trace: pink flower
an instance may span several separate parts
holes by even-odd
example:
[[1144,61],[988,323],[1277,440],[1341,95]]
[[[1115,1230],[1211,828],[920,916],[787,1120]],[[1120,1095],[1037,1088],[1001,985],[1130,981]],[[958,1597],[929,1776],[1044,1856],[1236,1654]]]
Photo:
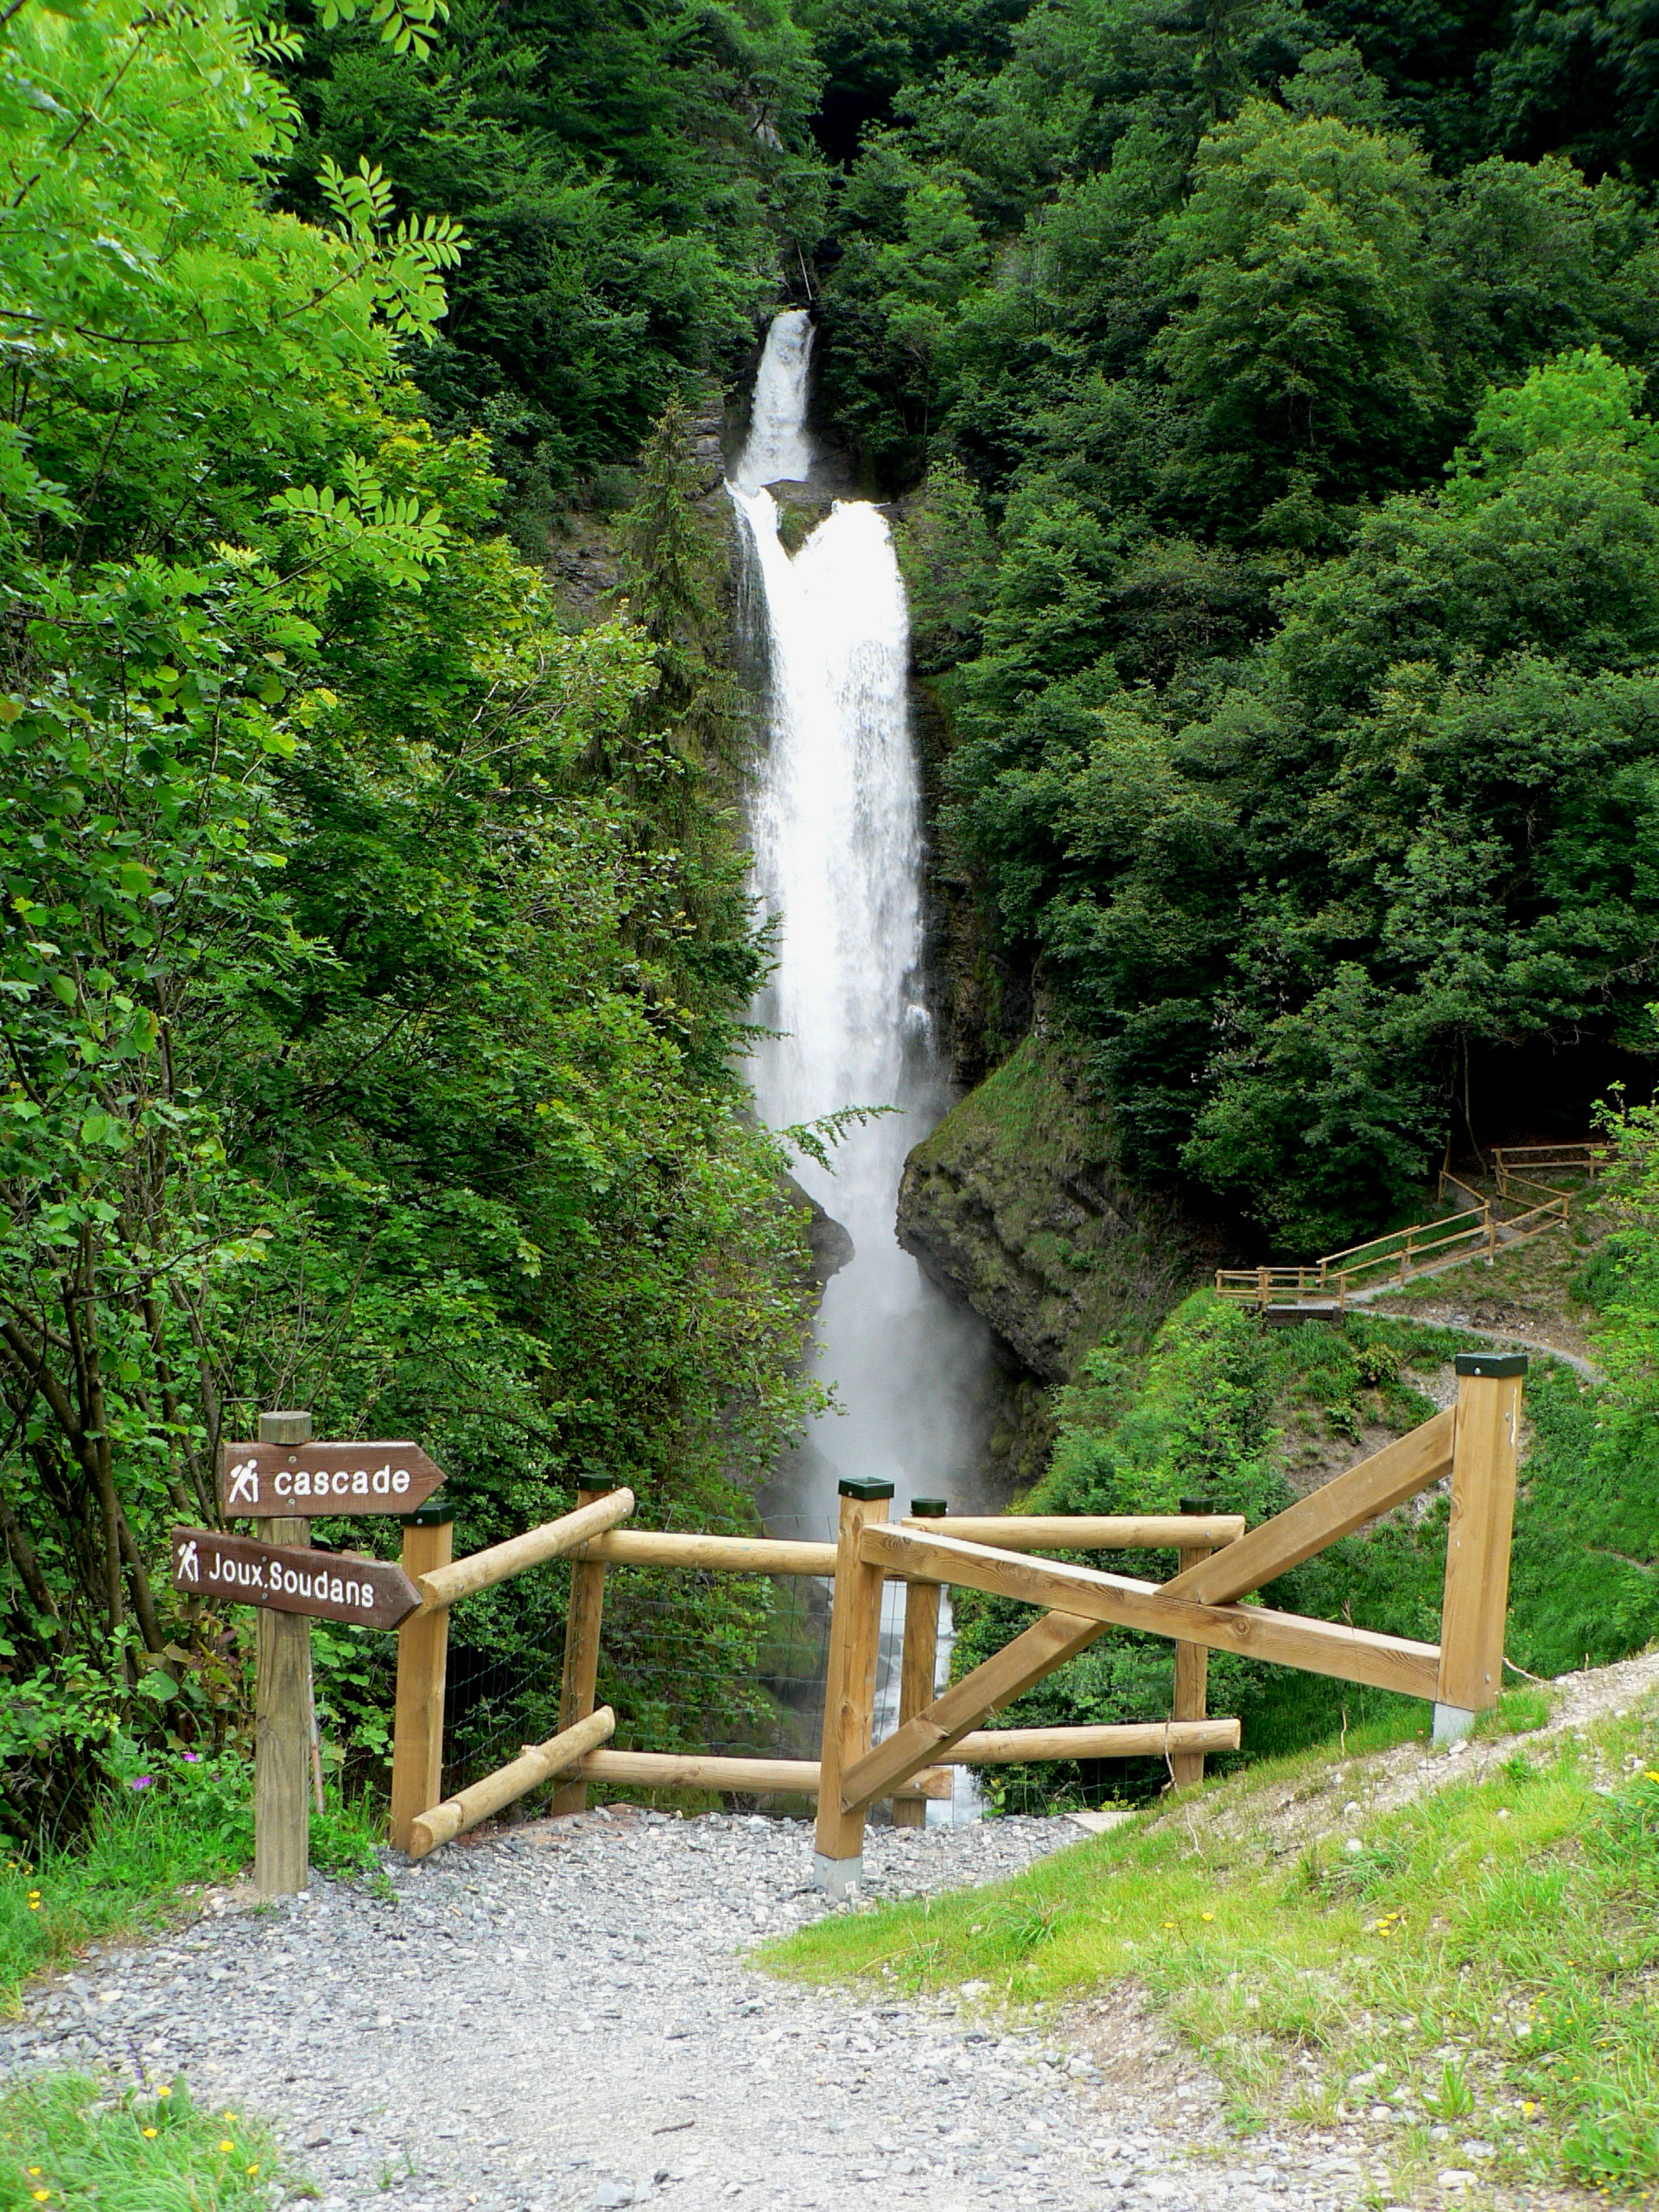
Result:
[[182,1754],[184,1760],[189,1763],[200,1763],[201,1755],[193,1751],[187,1750]]
[[147,1774],[133,1779],[129,1787],[135,1791],[141,1790],[151,1786],[154,1777]]

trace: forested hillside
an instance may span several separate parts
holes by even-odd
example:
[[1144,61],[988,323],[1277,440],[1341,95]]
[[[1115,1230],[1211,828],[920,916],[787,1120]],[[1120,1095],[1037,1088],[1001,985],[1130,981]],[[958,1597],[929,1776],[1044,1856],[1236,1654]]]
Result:
[[1030,980],[1090,1038],[1135,1171],[1185,1180],[1287,1253],[1327,1249],[1376,1227],[1408,1201],[1446,1143],[1586,1131],[1593,1099],[1617,1077],[1644,1090],[1652,1050],[1655,455],[1647,394],[1659,302],[1652,198],[1651,46],[1637,9],[1171,6],[1043,0],[1017,19],[982,8],[944,23],[846,6],[825,11],[826,118],[859,118],[824,282],[830,406],[858,429],[872,471],[927,488],[910,535],[925,661],[954,728],[950,827],[991,917],[1002,969],[1022,1000]]
[[[650,1516],[734,1514],[802,1412],[806,1256],[734,1062],[766,950],[745,900],[721,543],[689,502],[678,404],[740,380],[766,316],[792,300],[820,317],[821,407],[872,488],[900,495],[919,664],[944,736],[938,843],[975,907],[995,1058],[1037,1009],[1110,1104],[1122,1166],[1267,1251],[1334,1245],[1408,1208],[1446,1144],[1584,1129],[1614,1080],[1644,1096],[1654,1050],[1659,451],[1649,381],[1659,339],[1659,76],[1644,7],[1293,5],[1289,0],[675,0],[298,5],[22,0],[0,19],[3,942],[0,1519],[7,1563],[0,1743],[11,1803],[54,1815],[134,1746],[222,1742],[244,1714],[245,1625],[175,1611],[159,1575],[165,1526],[208,1512],[216,1446],[273,1402],[310,1406],[322,1430],[418,1435],[449,1470],[470,1543],[568,1499],[585,1471],[633,1482]],[[626,588],[582,627],[550,590],[544,556],[575,511],[611,515]],[[370,1750],[385,1698],[354,1643],[318,1631],[332,1723]],[[502,1595],[477,1611],[485,1656],[540,1668],[547,1630]]]

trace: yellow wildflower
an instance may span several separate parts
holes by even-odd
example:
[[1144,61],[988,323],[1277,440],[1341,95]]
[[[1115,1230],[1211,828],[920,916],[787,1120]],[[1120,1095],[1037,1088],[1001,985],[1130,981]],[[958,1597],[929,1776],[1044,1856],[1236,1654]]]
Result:
[[153,2139],[156,2138],[158,2132],[155,2126],[146,2126],[141,2132],[143,2137],[148,2139]]
[[234,2144],[230,2139],[225,2139],[219,2142],[217,2147],[220,2152],[227,2153],[234,2152],[235,2147]]

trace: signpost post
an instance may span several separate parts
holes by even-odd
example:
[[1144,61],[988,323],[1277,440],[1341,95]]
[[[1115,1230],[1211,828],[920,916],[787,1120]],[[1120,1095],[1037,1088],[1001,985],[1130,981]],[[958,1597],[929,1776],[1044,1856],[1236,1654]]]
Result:
[[262,1413],[257,1441],[226,1443],[220,1452],[219,1502],[226,1518],[252,1516],[262,1523],[257,1538],[201,1529],[178,1529],[174,1536],[174,1585],[183,1593],[257,1605],[255,1885],[262,1898],[289,1894],[308,1887],[314,1707],[309,1617],[390,1630],[420,1608],[420,1595],[399,1565],[358,1555],[316,1551],[310,1544],[310,1518],[315,1515],[412,1514],[444,1479],[442,1471],[417,1446],[404,1441],[315,1442],[308,1411]]
[[[292,1894],[309,1886],[310,1766],[314,1700],[309,1628],[304,1618],[262,1606],[258,1611],[256,1670],[255,1885],[262,1898]],[[305,1444],[312,1434],[309,1412],[276,1411],[259,1415],[260,1443],[290,1447]],[[289,1515],[271,1519],[267,1531],[272,1541],[309,1548],[309,1517]]]

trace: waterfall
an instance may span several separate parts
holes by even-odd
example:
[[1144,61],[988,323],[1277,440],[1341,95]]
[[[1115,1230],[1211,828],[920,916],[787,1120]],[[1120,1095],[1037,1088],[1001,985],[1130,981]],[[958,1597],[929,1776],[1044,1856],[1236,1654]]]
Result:
[[749,804],[754,891],[776,929],[777,966],[753,1012],[768,1033],[754,1048],[748,1073],[762,1116],[778,1128],[855,1106],[897,1109],[850,1132],[832,1149],[833,1173],[801,1160],[798,1179],[852,1236],[855,1255],[828,1284],[815,1334],[816,1373],[834,1387],[840,1410],[822,1417],[762,1500],[769,1526],[833,1536],[838,1478],[855,1474],[892,1479],[899,1514],[914,1493],[985,1508],[976,1484],[985,1430],[989,1338],[982,1322],[931,1285],[897,1242],[894,1210],[905,1158],[950,1104],[949,1087],[923,990],[922,797],[907,709],[908,624],[903,585],[887,518],[869,502],[837,500],[791,558],[779,537],[779,511],[766,484],[810,475],[812,451],[805,421],[812,327],[805,314],[792,310],[774,321],[757,376],[748,439],[728,488],[742,522],[762,623],[767,678],[767,741]]
[[805,481],[810,474],[814,449],[805,425],[813,327],[805,310],[790,310],[776,317],[769,331],[752,392],[749,429],[745,446],[734,474],[735,484],[749,493],[781,480]]

